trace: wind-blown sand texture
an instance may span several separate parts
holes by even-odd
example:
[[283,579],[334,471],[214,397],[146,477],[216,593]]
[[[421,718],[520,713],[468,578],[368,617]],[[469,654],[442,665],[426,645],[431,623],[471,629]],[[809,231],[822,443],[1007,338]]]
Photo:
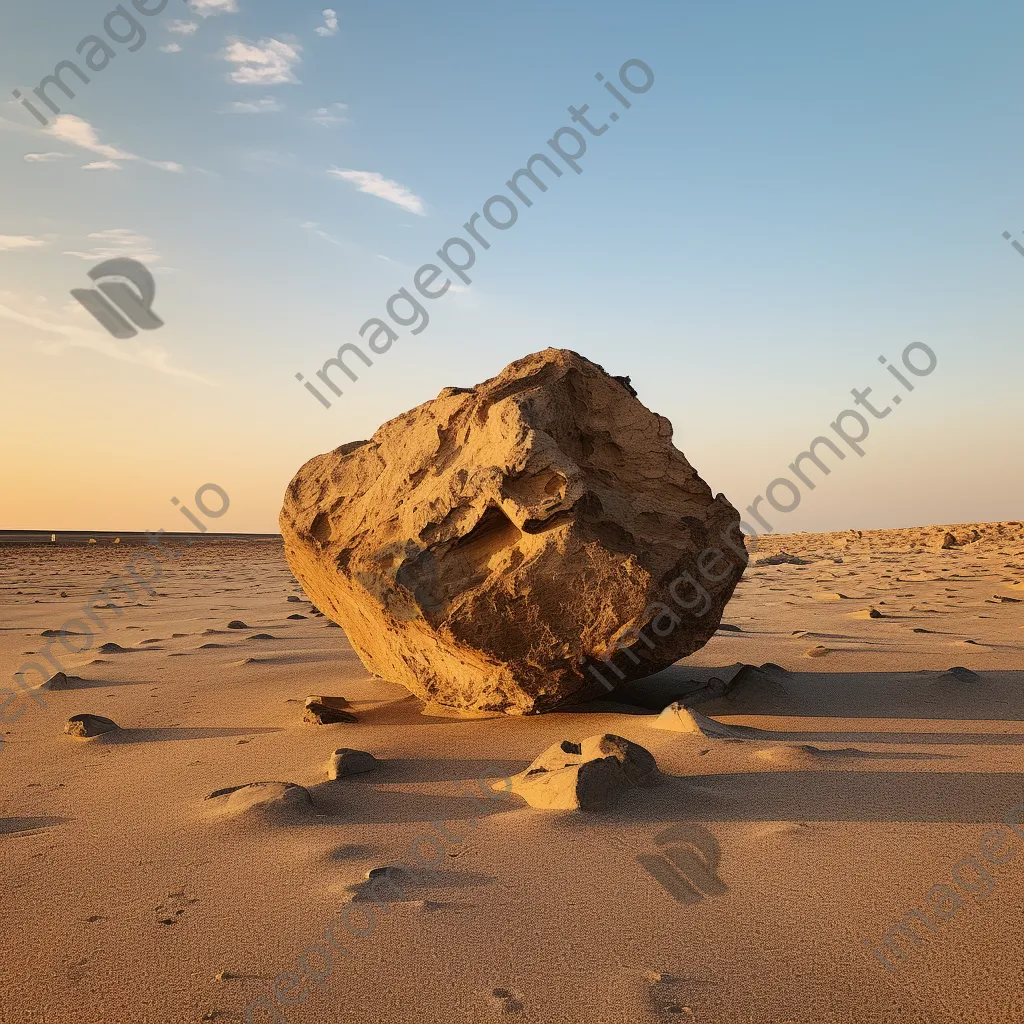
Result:
[[[204,543],[166,562],[154,596],[124,608],[86,653],[62,656],[67,681],[10,707],[0,729],[0,839],[3,1024],[240,1021],[311,1022],[716,1022],[1008,1022],[1022,1019],[1021,909],[1024,904],[1024,838],[1000,823],[1024,820],[1024,527],[1015,523],[763,538],[725,614],[725,626],[694,657],[597,702],[541,717],[429,717],[403,688],[369,677],[339,630],[303,601],[276,542]],[[1,652],[8,676],[57,629],[132,555],[122,547],[0,547]],[[535,809],[494,783],[522,770],[552,744],[606,733],[638,742],[658,759],[658,784],[626,791],[605,815]],[[662,707],[697,695],[697,711],[736,730],[723,738],[651,728]],[[308,695],[345,696],[354,722],[315,726],[302,720]],[[375,926],[360,939],[335,926],[336,967],[307,952],[341,914]],[[370,752],[374,770],[328,782],[325,764],[340,747]],[[369,872],[410,862],[409,847],[432,834],[440,862],[433,872]],[[63,734],[75,714],[104,715],[121,728],[84,741]],[[918,945],[897,937],[902,959],[884,945],[886,933],[914,911]],[[997,829],[1005,836],[998,866],[981,859]],[[766,668],[729,689],[738,662]],[[803,561],[757,565],[782,551]],[[946,531],[970,543],[941,550]],[[944,921],[927,910],[945,893]],[[973,859],[993,880],[989,888],[965,859]],[[381,882],[402,898],[380,900]]]

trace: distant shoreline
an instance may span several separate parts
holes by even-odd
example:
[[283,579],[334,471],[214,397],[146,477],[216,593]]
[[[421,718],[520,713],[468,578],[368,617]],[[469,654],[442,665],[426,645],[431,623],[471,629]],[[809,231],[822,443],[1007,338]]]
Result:
[[[0,530],[0,546],[11,545],[43,545],[52,547],[73,545],[88,546],[92,539],[99,546],[113,546],[116,541],[120,545],[143,545],[151,543],[152,534],[136,531],[63,531],[31,530]],[[162,540],[187,542],[191,544],[231,541],[249,541],[282,542],[281,534],[272,533],[221,533],[169,532],[165,531],[160,534]]]

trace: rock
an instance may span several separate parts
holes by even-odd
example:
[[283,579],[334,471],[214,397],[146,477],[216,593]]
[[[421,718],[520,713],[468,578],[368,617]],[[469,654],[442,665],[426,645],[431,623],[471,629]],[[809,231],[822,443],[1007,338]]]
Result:
[[305,620],[309,617],[300,613],[294,613],[287,616],[287,619],[292,620]]
[[851,617],[862,619],[876,619],[885,617],[883,613],[878,609],[872,606],[870,607],[851,614]]
[[[474,388],[445,388],[438,397],[382,425],[369,441],[350,442],[305,464],[287,488],[280,520],[289,567],[314,605],[342,625],[368,671],[410,689],[421,700],[454,708],[524,714],[599,697],[619,680],[643,678],[694,652],[712,637],[746,562],[736,511],[722,495],[715,496],[672,443],[671,423],[642,406],[627,386],[575,352],[549,349],[514,362],[498,376]],[[689,580],[700,581],[706,600]]]
[[356,716],[345,711],[317,702],[307,702],[304,710],[303,721],[308,724],[319,725],[324,725],[346,723],[354,723],[358,721]]
[[270,818],[285,818],[300,815],[313,809],[312,800],[308,791],[300,785],[289,782],[266,781],[250,783],[218,790],[205,797],[208,812],[213,816],[234,817],[255,813]]
[[365,773],[374,770],[379,763],[373,755],[367,752],[350,748],[339,748],[331,756],[326,765],[328,780],[334,780],[346,776]]
[[958,546],[957,538],[951,533],[947,531],[936,541],[936,547],[940,549],[949,549]]
[[296,595],[288,595],[285,601],[292,603],[298,603],[302,602],[302,598]]
[[[789,695],[782,681],[789,674],[778,666],[767,662],[759,668],[746,664],[740,664],[726,683],[722,699],[730,703],[741,703],[755,707],[765,704],[787,699]],[[737,713],[734,708],[729,713]]]
[[754,567],[784,564],[807,565],[812,563],[812,560],[801,558],[787,552],[783,551],[774,555],[761,558],[754,561],[753,563]]
[[91,738],[118,730],[119,726],[110,719],[100,716],[89,714],[78,714],[69,718],[64,728],[64,734],[77,738]]
[[247,629],[251,628],[244,621],[240,620],[233,620],[227,624],[227,629]]
[[599,811],[609,810],[622,793],[634,787],[649,785],[656,780],[658,773],[655,759],[644,747],[618,736],[606,734],[589,737],[578,744],[568,741],[554,744],[543,753],[523,772],[494,784],[491,789],[506,791],[510,788],[531,806],[545,809]]

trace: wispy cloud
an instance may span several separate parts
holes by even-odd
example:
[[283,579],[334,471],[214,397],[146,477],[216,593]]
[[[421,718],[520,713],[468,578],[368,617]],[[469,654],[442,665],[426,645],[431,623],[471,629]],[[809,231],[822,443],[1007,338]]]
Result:
[[34,236],[8,235],[0,235],[0,251],[11,251],[44,247],[48,243],[44,240]]
[[[23,328],[23,340],[35,345],[50,355],[57,355],[71,348],[85,349],[114,360],[138,365],[163,374],[192,380],[207,385],[214,384],[209,379],[193,372],[173,366],[166,350],[155,341],[139,336],[123,343],[118,341],[105,332],[95,329],[95,321],[79,303],[72,301],[59,310],[51,310],[44,300],[31,300],[10,292],[0,292],[0,318],[19,325]],[[5,337],[11,337],[15,332],[5,330]]]
[[64,254],[90,261],[96,261],[120,257],[129,257],[146,264],[155,263],[161,258],[161,254],[155,248],[151,239],[131,229],[120,228],[91,233],[86,237],[91,240],[102,243],[87,251],[65,251]]
[[228,104],[224,111],[228,113],[249,114],[258,114],[279,112],[285,109],[283,104],[270,96],[259,100],[251,101],[236,101]]
[[301,227],[334,246],[346,251],[355,251],[359,248],[352,243],[342,241],[334,237],[322,229],[319,224],[315,222],[307,221],[300,224]]
[[122,169],[120,164],[111,160],[105,160],[88,163],[82,166],[82,170],[110,170],[119,171]]
[[169,32],[185,36],[190,36],[195,34],[198,28],[198,23],[193,21],[179,20],[173,20],[167,23],[166,27]]
[[309,120],[328,128],[340,123],[347,122],[348,118],[344,115],[349,106],[343,103],[334,103],[327,106],[318,108],[306,115],[304,119]]
[[226,14],[237,13],[239,9],[237,0],[190,0],[190,6],[194,13],[203,18]]
[[252,85],[299,84],[293,70],[301,63],[301,45],[294,40],[262,39],[257,43],[237,37],[229,40],[229,45],[220,53],[221,59],[238,66],[227,75],[234,83]]
[[332,9],[325,9],[322,13],[325,20],[325,24],[315,29],[317,35],[323,37],[330,37],[336,35],[338,31],[338,19],[336,11]]
[[170,42],[172,43],[165,44],[158,47],[159,51],[165,53],[179,53],[183,51],[181,45],[175,42]]
[[[154,161],[120,149],[115,146],[101,143],[93,126],[77,116],[64,114],[57,117],[51,125],[43,130],[45,134],[64,142],[100,156],[106,161],[137,161],[166,171],[180,173],[185,169],[180,164],[173,162]],[[91,169],[98,169],[93,165],[85,165]]]
[[331,168],[327,174],[354,184],[360,192],[376,196],[421,216],[425,215],[425,208],[423,200],[412,192],[409,188],[376,172]]
[[24,161],[31,163],[41,163],[58,161],[67,158],[69,154],[58,152],[44,152],[40,153],[28,153],[24,155]]

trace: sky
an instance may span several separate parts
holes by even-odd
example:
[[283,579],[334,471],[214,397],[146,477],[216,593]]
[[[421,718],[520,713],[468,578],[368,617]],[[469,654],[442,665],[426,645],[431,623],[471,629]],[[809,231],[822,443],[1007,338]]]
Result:
[[[449,386],[473,386],[521,356],[550,346],[574,349],[632,383],[644,404],[673,421],[676,443],[708,484],[743,510],[806,449],[869,386],[884,419],[865,414],[869,436],[801,495],[792,512],[760,508],[776,533],[1024,518],[1019,388],[1024,377],[1024,253],[1024,116],[1019,67],[1024,11],[1018,2],[712,3],[519,0],[515,3],[319,0],[138,0],[123,7],[146,38],[107,0],[39,0],[0,7],[0,353],[0,529],[185,530],[196,489],[213,482],[231,497],[211,530],[274,532],[285,486],[306,459],[356,439]],[[476,247],[474,266],[438,299],[418,298],[430,321],[419,333],[391,323],[399,338],[352,382],[335,372],[342,396],[324,390],[315,373],[347,342],[370,352],[358,330],[402,288],[415,296],[414,275],[470,219],[537,152],[563,172],[515,207],[516,223],[502,230],[477,219],[491,248]],[[115,339],[70,292],[94,287],[89,269],[116,256],[141,261],[153,276],[158,328]],[[56,114],[32,92],[64,60],[77,62],[89,83],[64,70],[74,99],[49,86]],[[548,144],[565,127],[586,144],[576,170]],[[327,409],[295,379],[298,372],[327,394]],[[568,111],[588,104],[593,136]],[[555,143],[571,158],[576,139],[563,131]],[[932,372],[914,377],[900,355],[908,357]],[[901,369],[911,393],[878,360]],[[34,102],[45,126],[12,93]]]

